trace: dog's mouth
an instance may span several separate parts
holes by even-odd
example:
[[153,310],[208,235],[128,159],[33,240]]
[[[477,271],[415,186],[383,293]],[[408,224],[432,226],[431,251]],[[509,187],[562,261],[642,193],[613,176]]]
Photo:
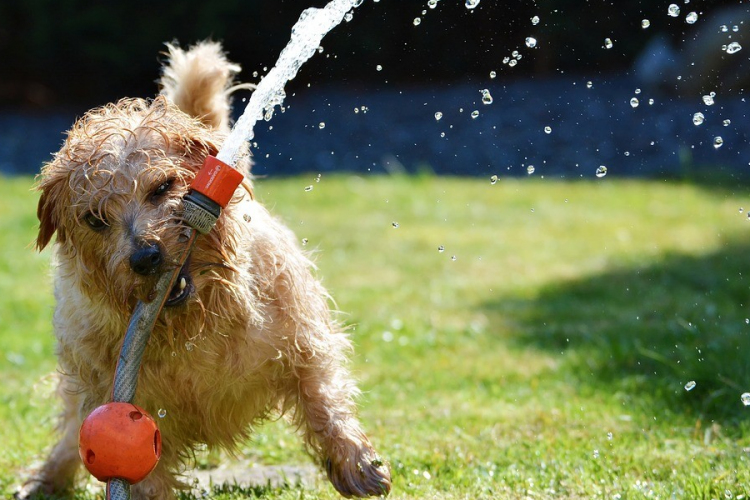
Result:
[[190,296],[194,292],[195,288],[192,278],[188,270],[189,259],[182,267],[176,280],[175,284],[171,290],[164,304],[165,307],[174,307],[183,304]]

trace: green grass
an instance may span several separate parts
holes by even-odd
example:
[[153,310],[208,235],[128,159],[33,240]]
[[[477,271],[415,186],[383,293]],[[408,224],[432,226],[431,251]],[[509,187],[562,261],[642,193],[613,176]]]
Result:
[[[562,182],[534,179],[502,180],[493,186],[486,179],[325,176],[307,193],[308,178],[258,181],[257,193],[316,253],[321,277],[332,292],[357,345],[353,367],[364,391],[360,413],[371,437],[391,464],[394,476],[393,499],[563,498],[738,498],[750,494],[750,410],[739,398],[750,386],[750,223],[740,210],[748,201],[750,189],[668,182],[624,181],[609,177],[589,182]],[[0,442],[0,496],[8,496],[24,473],[18,472],[40,457],[51,442],[56,408],[47,374],[55,369],[49,323],[53,306],[46,251],[39,256],[28,246],[34,239],[36,194],[29,192],[31,179],[0,179],[0,357]],[[246,456],[260,464],[310,463],[293,432],[279,421],[265,425],[245,448]],[[338,498],[323,480],[312,489],[217,487],[209,498],[225,500],[257,496],[272,499]],[[203,468],[226,459],[212,454],[201,458]],[[689,380],[697,383],[692,391],[683,389]]]

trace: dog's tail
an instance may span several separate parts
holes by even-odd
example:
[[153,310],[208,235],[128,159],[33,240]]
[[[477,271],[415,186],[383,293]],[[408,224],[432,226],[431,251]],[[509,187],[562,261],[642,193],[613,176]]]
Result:
[[[199,119],[207,125],[228,131],[230,119],[230,93],[238,88],[231,87],[235,75],[241,70],[240,66],[231,62],[226,57],[219,42],[204,41],[184,50],[173,44],[167,44],[168,61],[163,67],[162,75],[159,81],[161,93],[186,113]],[[253,88],[252,86],[242,85],[241,87]]]

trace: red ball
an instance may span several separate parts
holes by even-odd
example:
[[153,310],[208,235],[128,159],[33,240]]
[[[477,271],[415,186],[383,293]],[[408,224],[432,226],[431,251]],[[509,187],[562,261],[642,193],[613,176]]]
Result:
[[134,484],[144,479],[156,466],[161,454],[161,436],[156,422],[145,410],[131,403],[111,402],[97,408],[84,420],[79,433],[79,454],[87,470],[100,481],[119,478]]

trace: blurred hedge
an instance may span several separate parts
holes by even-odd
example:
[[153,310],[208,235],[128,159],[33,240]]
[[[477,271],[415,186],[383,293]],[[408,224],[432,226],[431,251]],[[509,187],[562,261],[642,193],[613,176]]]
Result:
[[[600,0],[483,0],[473,12],[466,9],[463,0],[441,0],[435,10],[427,8],[427,0],[365,0],[350,23],[338,28],[323,41],[325,52],[304,68],[304,83],[346,82],[361,85],[397,82],[441,82],[476,76],[486,77],[491,69],[512,77],[563,71],[598,72],[626,68],[652,35],[662,31],[679,40],[687,29],[683,16],[690,10],[707,11],[721,4],[737,5],[739,0],[706,0],[694,5],[674,0],[684,11],[678,19],[667,16],[667,7],[672,1],[636,0],[626,1]],[[186,0],[182,1],[106,0],[6,0],[0,3],[0,106],[92,105],[127,95],[153,95],[159,66],[158,57],[165,41],[178,40],[185,45],[208,37],[223,41],[232,59],[244,66],[243,80],[253,80],[252,72],[271,66],[289,38],[290,29],[304,7],[325,5],[325,1],[297,0]],[[527,60],[511,69],[500,61],[518,48]],[[522,45],[528,35],[539,39],[538,48],[532,52]],[[612,50],[604,50],[601,45],[607,36],[615,42]],[[650,18],[652,27],[645,31],[639,26],[642,18]],[[530,18],[537,14],[542,21],[533,27]],[[415,17],[423,18],[419,26],[412,25]],[[377,63],[385,67],[381,73],[374,70]]]

